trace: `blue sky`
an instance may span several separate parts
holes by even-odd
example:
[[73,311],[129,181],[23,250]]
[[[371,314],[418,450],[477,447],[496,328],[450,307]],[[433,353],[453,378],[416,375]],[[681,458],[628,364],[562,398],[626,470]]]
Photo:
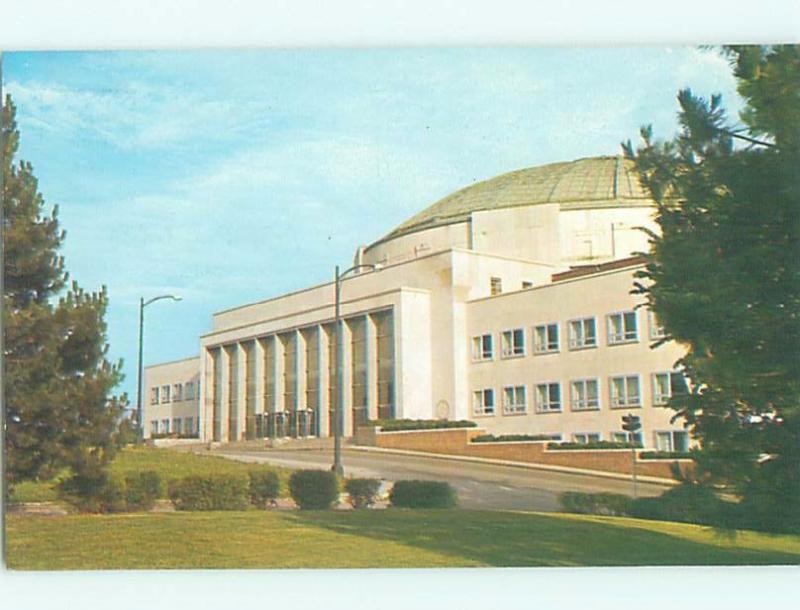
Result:
[[21,135],[20,157],[32,162],[47,203],[59,205],[61,224],[68,231],[63,250],[71,276],[87,289],[108,286],[110,358],[123,358],[126,378],[120,389],[135,397],[138,300],[165,293],[182,294],[183,302],[159,302],[147,309],[145,364],[195,355],[213,312],[328,280],[335,264],[348,264],[356,247],[377,239],[407,217],[459,187],[515,169],[588,156],[619,153],[622,139],[636,139],[640,125],[652,122],[657,136],[669,136],[676,130],[676,92],[686,85],[705,95],[720,91],[733,115],[739,106],[728,64],[715,53],[691,48],[563,48],[118,52],[18,52],[3,54],[3,87],[16,101]]

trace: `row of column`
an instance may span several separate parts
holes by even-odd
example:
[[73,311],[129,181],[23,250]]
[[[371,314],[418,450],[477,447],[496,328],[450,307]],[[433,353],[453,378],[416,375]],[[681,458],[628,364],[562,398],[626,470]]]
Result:
[[[336,357],[334,323],[315,325],[207,349],[205,405],[204,437],[218,441],[228,441],[266,437],[297,436],[328,436],[333,434],[336,393]],[[394,417],[395,393],[394,325],[392,311],[387,310],[347,318],[341,326],[343,351],[342,378],[344,394],[343,427],[345,435],[351,435],[355,427],[369,420]]]

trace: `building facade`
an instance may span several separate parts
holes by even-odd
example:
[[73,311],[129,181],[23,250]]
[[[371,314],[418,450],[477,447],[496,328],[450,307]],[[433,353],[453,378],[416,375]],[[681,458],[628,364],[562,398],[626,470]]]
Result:
[[[651,349],[661,330],[632,291],[633,275],[643,263],[632,254],[649,248],[644,227],[655,230],[653,201],[647,196],[631,162],[617,157],[600,157],[525,169],[472,185],[440,200],[377,241],[357,249],[354,262],[378,267],[343,280],[341,301],[343,357],[344,433],[351,436],[356,426],[379,418],[473,419],[493,434],[546,434],[565,441],[622,440],[621,415],[634,412],[641,416],[643,445],[671,450],[684,448],[689,438],[664,405],[671,392],[684,390],[672,367],[684,352],[672,342]],[[204,440],[227,441],[265,437],[331,435],[336,392],[333,282],[213,314],[212,330],[200,338],[200,358],[146,368],[146,423],[171,419],[155,415],[154,390],[194,372],[200,382],[195,416],[198,436]]]

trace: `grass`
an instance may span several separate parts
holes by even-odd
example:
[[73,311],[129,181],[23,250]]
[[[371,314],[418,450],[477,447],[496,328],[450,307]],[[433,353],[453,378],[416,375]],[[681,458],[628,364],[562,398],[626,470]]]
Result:
[[[220,457],[180,452],[172,450],[147,447],[128,447],[118,453],[111,465],[111,474],[123,477],[127,474],[151,470],[157,472],[166,483],[171,479],[200,474],[226,474],[246,476],[250,470],[266,467],[262,465],[248,464]],[[53,481],[43,482],[25,482],[15,486],[11,500],[15,502],[45,502],[58,500],[55,487],[59,479],[65,477],[68,473],[64,473]],[[284,483],[288,477],[288,470],[277,469],[281,475]]]
[[7,563],[11,569],[262,568],[314,568],[531,566],[719,565],[800,564],[800,537],[741,532],[734,537],[719,535],[712,530],[694,525],[591,516],[509,512],[391,509],[383,511],[259,511],[131,514],[102,516],[24,517],[10,514],[7,520]]

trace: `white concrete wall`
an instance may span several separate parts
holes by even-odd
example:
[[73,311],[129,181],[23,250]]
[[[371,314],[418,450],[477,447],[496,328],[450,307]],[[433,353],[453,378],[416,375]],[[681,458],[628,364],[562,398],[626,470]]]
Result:
[[[685,351],[678,345],[671,342],[652,350],[648,313],[644,307],[637,310],[638,342],[620,345],[608,345],[606,314],[633,309],[643,299],[629,294],[632,287],[634,267],[558,282],[552,285],[512,294],[477,300],[468,304],[468,326],[464,342],[468,347],[472,336],[490,333],[494,336],[494,359],[486,362],[472,362],[470,353],[459,363],[469,371],[468,400],[473,390],[493,388],[495,392],[495,416],[472,417],[492,434],[527,433],[562,433],[567,441],[576,433],[600,432],[604,440],[611,440],[611,431],[621,431],[621,416],[631,411],[642,418],[644,446],[653,447],[655,431],[682,430],[681,423],[670,423],[674,411],[653,405],[651,373],[670,371]],[[610,376],[639,374],[642,408],[610,408]],[[600,410],[572,412],[569,403],[569,381],[584,378],[599,379]],[[596,317],[598,347],[572,351],[568,347],[568,320],[590,316]],[[535,385],[548,382],[561,382],[561,413],[537,413],[535,406]],[[560,348],[558,353],[535,355],[533,351],[533,327],[547,323],[558,323]],[[502,389],[510,385],[525,385],[527,389],[527,412],[523,415],[502,415]],[[524,328],[527,354],[517,358],[503,359],[500,354],[500,332],[515,328]]]
[[452,248],[471,248],[470,222],[463,221],[418,231],[383,241],[379,241],[363,250],[363,263],[388,265],[407,261]]
[[560,261],[560,236],[559,226],[560,216],[558,203],[473,212],[471,225],[472,231],[472,249],[476,251],[557,265]]
[[[179,383],[183,385],[189,382],[196,384],[200,378],[200,357],[195,357],[186,359],[149,366],[144,368],[142,401],[143,407],[144,438],[150,438],[151,432],[151,421],[169,419],[171,428],[173,418],[180,418],[193,417],[194,425],[197,430],[197,420],[200,415],[199,406],[200,402],[196,388],[193,399],[176,401],[172,395],[174,385]],[[171,398],[169,402],[159,402],[159,404],[151,404],[151,388],[156,387],[160,388],[165,385],[169,385],[171,389]]]
[[637,252],[649,251],[648,236],[636,227],[646,227],[655,232],[658,228],[654,220],[655,207],[649,206],[642,207],[619,207],[562,209],[559,219],[560,243],[560,259],[566,264],[583,264],[625,258]]

